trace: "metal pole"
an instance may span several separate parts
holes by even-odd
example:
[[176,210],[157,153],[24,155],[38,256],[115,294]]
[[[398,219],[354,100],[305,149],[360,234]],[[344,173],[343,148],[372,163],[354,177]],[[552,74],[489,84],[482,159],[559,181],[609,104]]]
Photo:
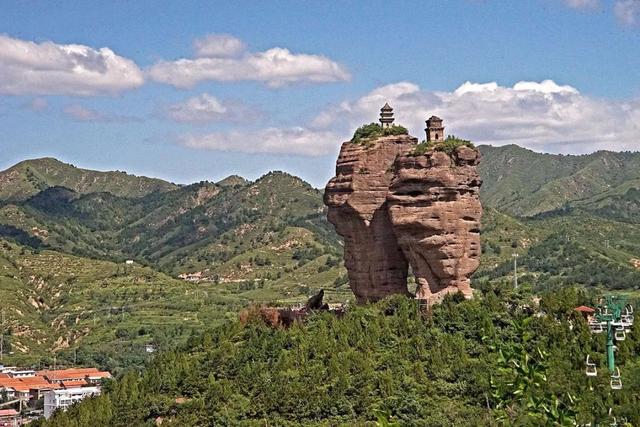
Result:
[[2,319],[2,326],[0,332],[0,361],[4,360],[3,359],[4,343],[4,339],[5,319],[5,312],[3,308],[1,315]]
[[517,268],[517,262],[518,254],[516,253],[513,254],[514,264],[514,289],[517,290],[518,288]]
[[0,334],[0,361],[4,360],[3,359],[4,351],[4,343],[5,323],[5,312],[3,309],[1,314],[2,318],[2,324]]
[[614,349],[613,328],[610,319],[607,323],[607,356],[608,368],[611,374],[613,374],[615,370],[615,360]]

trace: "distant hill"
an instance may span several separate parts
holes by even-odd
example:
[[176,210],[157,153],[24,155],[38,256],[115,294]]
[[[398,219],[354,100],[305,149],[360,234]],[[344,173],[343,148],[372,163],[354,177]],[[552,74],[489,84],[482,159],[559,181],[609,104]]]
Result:
[[484,204],[516,216],[529,217],[568,208],[577,208],[613,218],[639,221],[636,213],[640,212],[640,153],[599,151],[588,155],[557,155],[537,153],[514,145],[500,147],[480,146],[484,158],[479,166],[484,182],[481,193]]
[[[8,311],[15,360],[44,361],[52,351],[68,360],[74,348],[81,348],[85,360],[111,367],[139,364],[144,358],[143,343],[183,342],[192,331],[236,314],[237,308],[252,302],[300,303],[323,287],[330,302],[352,300],[342,259],[342,242],[326,219],[321,192],[293,175],[273,171],[253,182],[234,175],[215,183],[205,181],[184,186],[118,172],[97,172],[79,169],[51,159],[22,162],[1,174],[0,197],[0,297]],[[639,154],[601,152],[586,156],[560,156],[536,153],[516,146],[482,147],[481,175],[485,181],[482,192],[484,206],[481,267],[473,278],[475,286],[512,280],[512,253],[519,253],[520,279],[538,289],[576,284],[632,292],[640,291]],[[193,283],[177,279],[183,273],[198,273],[202,281]],[[126,259],[135,260],[135,267],[124,269]]]
[[177,189],[177,185],[158,179],[136,176],[117,171],[111,172],[101,172],[77,168],[72,165],[61,162],[53,158],[43,158],[23,161],[8,169],[0,172],[0,200],[22,201],[50,187],[60,186],[68,188],[82,194],[101,192],[106,192],[123,197],[140,197],[156,191],[163,192]]

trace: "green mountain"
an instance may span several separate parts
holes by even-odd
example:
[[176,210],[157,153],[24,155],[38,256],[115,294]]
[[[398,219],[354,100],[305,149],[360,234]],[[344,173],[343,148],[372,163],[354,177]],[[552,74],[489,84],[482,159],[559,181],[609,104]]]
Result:
[[[250,302],[300,303],[323,287],[330,302],[346,301],[352,298],[342,260],[342,243],[325,217],[321,192],[296,177],[280,172],[269,173],[252,183],[234,175],[217,183],[205,182],[184,186],[113,172],[84,171],[51,159],[24,162],[2,173],[7,184],[0,187],[0,297],[9,319],[13,360],[46,363],[54,353],[60,361],[78,357],[112,368],[141,364],[145,357],[142,344],[153,343],[165,349],[184,341],[194,332],[221,322]],[[473,278],[476,288],[512,281],[513,253],[518,253],[520,281],[539,290],[575,284],[634,293],[640,290],[639,154],[600,152],[585,156],[559,156],[535,153],[515,146],[497,147],[481,147],[484,158],[480,168],[484,183],[481,196],[485,207],[481,267]],[[24,181],[5,177],[38,170],[39,180]],[[193,281],[182,280],[188,273]]]
[[640,212],[640,152],[627,152],[619,153],[604,151],[582,156],[541,154],[513,145],[499,147],[480,146],[483,157],[479,167],[484,182],[482,192],[483,201],[486,205],[516,216],[528,217],[569,208],[577,208],[601,215],[625,220],[638,221],[637,213]]
[[101,172],[77,168],[72,165],[63,163],[53,158],[43,158],[24,161],[0,173],[0,200],[22,200],[35,195],[41,191],[54,186],[62,186],[83,194],[98,192],[106,192],[123,197],[140,197],[153,192],[162,192],[176,189],[177,185],[157,179],[136,176],[117,171],[113,172]]

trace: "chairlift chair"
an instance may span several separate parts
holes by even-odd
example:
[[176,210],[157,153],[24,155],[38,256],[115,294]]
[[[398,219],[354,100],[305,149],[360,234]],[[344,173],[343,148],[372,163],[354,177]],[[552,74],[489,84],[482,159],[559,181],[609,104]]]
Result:
[[616,373],[612,374],[610,378],[610,386],[612,390],[618,390],[622,389],[622,383],[619,369],[620,368],[616,367]]
[[587,355],[586,360],[586,371],[585,369],[586,376],[591,377],[596,377],[597,375],[597,368],[595,363],[590,361],[590,355]]
[[590,328],[592,333],[596,333],[596,334],[604,332],[604,329],[601,323],[597,322],[594,322],[589,324]]
[[623,327],[617,327],[615,330],[614,337],[616,341],[623,341],[626,339],[626,335],[625,328]]

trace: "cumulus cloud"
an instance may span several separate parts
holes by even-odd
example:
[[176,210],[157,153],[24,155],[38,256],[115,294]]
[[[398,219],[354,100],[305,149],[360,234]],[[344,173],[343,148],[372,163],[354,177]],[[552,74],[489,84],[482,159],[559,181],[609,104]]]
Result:
[[640,100],[616,101],[588,97],[572,86],[558,84],[550,79],[539,82],[521,81],[510,87],[502,86],[495,82],[481,83],[465,82],[453,91],[428,91],[411,82],[399,82],[377,88],[357,99],[346,101],[321,111],[315,118],[302,127],[280,128],[246,131],[217,132],[200,135],[183,135],[175,142],[194,149],[256,153],[289,154],[309,156],[319,156],[336,153],[342,141],[348,140],[357,126],[378,120],[380,107],[387,101],[394,107],[396,123],[407,126],[412,134],[424,139],[425,119],[435,114],[444,119],[447,133],[470,139],[476,143],[497,145],[516,144],[540,151],[560,153],[586,153],[601,149],[618,150],[638,150],[640,146]]
[[129,59],[119,56],[110,49],[105,47],[98,49],[76,44],[61,45],[48,41],[38,43],[12,38],[6,35],[0,35],[0,94],[21,95],[25,94],[46,95],[74,95],[83,96],[105,94],[112,94],[138,87],[144,83],[143,73],[135,63]]
[[564,0],[564,3],[568,6],[575,9],[595,9],[599,7],[600,5],[600,0]]
[[229,122],[250,121],[256,119],[262,114],[255,109],[248,107],[242,103],[231,101],[221,101],[208,93],[204,93],[199,95],[178,103],[173,104],[164,109],[162,115],[176,122],[200,124],[216,122]]
[[139,121],[139,119],[131,116],[107,113],[84,107],[78,104],[75,104],[64,107],[63,111],[64,113],[76,121],[81,122],[96,122],[109,123],[124,122]]
[[636,26],[640,24],[640,0],[617,0],[614,6],[614,12],[619,22],[624,25],[629,26]]
[[246,44],[239,39],[230,35],[224,34],[212,34],[195,40],[194,45],[197,57],[228,57],[237,55],[246,50]]
[[330,131],[326,130],[317,131],[302,127],[292,127],[290,128],[269,128],[256,131],[242,131],[218,132],[200,135],[182,135],[177,140],[178,144],[190,148],[204,150],[224,151],[248,153],[275,154],[314,156],[326,155],[335,152],[339,140],[337,135]]
[[387,101],[395,108],[396,122],[408,126],[414,135],[424,138],[424,121],[433,114],[443,117],[448,132],[481,144],[503,145],[513,143],[539,150],[570,153],[585,153],[600,149],[623,150],[637,150],[640,146],[640,100],[630,101],[616,101],[597,99],[582,94],[571,86],[560,85],[550,80],[539,82],[519,82],[511,87],[504,87],[494,82],[486,83],[466,82],[452,92],[435,92],[422,90],[419,86],[409,82],[400,82],[378,88],[356,100],[342,103],[318,114],[310,126],[315,130],[330,128],[342,136],[361,124],[377,120],[380,107]]
[[149,68],[148,74],[151,79],[181,88],[190,88],[203,81],[233,82],[238,81],[260,81],[271,87],[278,87],[295,83],[325,83],[349,80],[350,75],[344,67],[324,56],[293,53],[287,49],[277,47],[261,52],[244,52],[235,58],[228,55],[241,53],[244,47],[238,39],[221,36],[211,35],[196,42],[196,51],[199,56],[192,59],[185,58],[174,61],[161,61]]

